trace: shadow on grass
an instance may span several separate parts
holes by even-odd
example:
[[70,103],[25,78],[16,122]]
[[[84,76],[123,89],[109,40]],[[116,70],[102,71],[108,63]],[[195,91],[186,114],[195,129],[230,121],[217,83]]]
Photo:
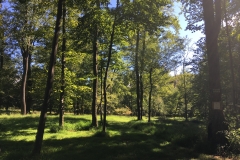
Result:
[[[74,138],[56,139],[52,139],[44,140],[43,144],[42,153],[39,157],[29,157],[30,153],[33,148],[33,142],[19,141],[11,141],[1,137],[0,144],[1,151],[0,154],[0,158],[8,160],[13,159],[39,159],[54,160],[77,159],[90,160],[94,159],[103,160],[127,160],[131,159],[142,160],[151,160],[174,159],[185,159],[198,158],[200,154],[208,153],[208,145],[205,141],[204,136],[205,128],[201,125],[190,122],[183,122],[175,120],[167,120],[161,122],[157,121],[149,123],[140,121],[131,121],[127,123],[121,122],[113,122],[109,121],[107,128],[110,131],[119,131],[121,135],[115,135],[111,137],[101,137],[96,136],[88,137],[80,137],[80,131],[79,133],[79,137]],[[64,120],[75,124],[78,121],[90,121],[83,118],[67,118]],[[35,126],[35,122],[30,122],[26,128]],[[17,123],[26,122],[20,118]],[[7,132],[11,127],[4,128]],[[9,119],[10,123],[8,124],[12,124],[11,119]],[[24,135],[24,132],[19,133]],[[25,124],[21,126],[25,127]]]

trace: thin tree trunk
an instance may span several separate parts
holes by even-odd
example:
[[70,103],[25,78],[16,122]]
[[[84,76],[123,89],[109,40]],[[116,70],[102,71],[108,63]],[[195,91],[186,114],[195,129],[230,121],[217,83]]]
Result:
[[140,118],[142,121],[143,109],[143,86],[142,75],[140,72],[139,81],[140,95],[140,101],[139,99],[140,103],[139,101],[140,107]]
[[203,11],[205,26],[206,43],[208,60],[209,78],[210,99],[209,118],[208,133],[208,137],[216,147],[217,144],[222,144],[226,142],[226,140],[224,136],[221,132],[228,129],[227,125],[224,123],[225,119],[223,114],[223,110],[221,96],[220,73],[219,61],[218,42],[218,36],[220,31],[221,23],[221,1],[219,0],[214,1],[212,0],[203,0]]
[[149,97],[148,112],[148,122],[152,121],[151,120],[151,103],[152,91],[153,87],[152,78],[152,69],[151,67],[149,74],[150,89],[149,93]]
[[139,54],[138,56],[139,48],[139,41],[140,37],[138,36],[140,36],[139,29],[137,29],[137,33],[136,46],[135,61],[135,66],[136,82],[136,86],[137,102],[137,116],[138,120],[141,120],[141,110],[140,101],[141,97],[140,90],[140,84],[139,69],[138,60]]
[[31,93],[32,89],[32,71],[31,66],[32,58],[31,54],[29,54],[28,59],[28,64],[27,79],[27,97],[26,112],[29,113],[30,113],[30,109],[32,108],[32,97]]
[[61,88],[60,97],[59,114],[59,126],[63,126],[64,124],[64,103],[65,87],[65,75],[64,71],[65,67],[65,60],[66,44],[66,40],[65,27],[66,11],[66,7],[65,0],[63,0],[62,5],[63,3],[63,15],[62,20],[63,18],[62,27],[62,36],[63,34],[62,50],[61,67]]
[[[4,34],[4,32],[3,27],[0,27],[0,76],[2,76],[2,72],[4,59],[3,55],[4,57],[4,51],[3,44],[4,40],[3,42]],[[2,98],[2,94],[0,94],[0,107],[2,107],[2,100],[3,100]],[[0,4],[0,9],[2,9],[2,0]],[[0,77],[0,84],[1,82],[0,86],[2,86],[2,80]],[[0,19],[1,23],[3,23],[3,19]]]
[[183,76],[184,80],[184,97],[185,111],[185,121],[188,121],[188,117],[187,104],[187,99],[186,86],[186,82],[185,67],[185,59],[184,57],[183,68],[183,74],[184,78]]
[[[98,42],[97,44],[98,38],[98,26],[96,23],[94,29],[93,47],[93,73],[94,77],[93,81],[93,85],[92,102],[92,126],[98,127],[97,114],[97,97],[98,81],[98,50]],[[96,4],[99,10],[100,7],[100,3],[99,0],[97,0],[96,3]]]
[[[26,94],[27,78],[28,68],[29,52],[29,43],[31,43],[27,40],[24,40],[24,38],[21,39],[23,44],[21,47],[21,51],[23,60],[23,73],[22,77],[21,92],[21,113],[22,115],[26,115]],[[24,29],[26,32],[27,28],[26,28],[28,25],[28,6],[26,1],[25,4],[25,9],[24,18],[25,26]],[[25,35],[25,39],[28,39],[27,35]]]
[[29,61],[28,51],[23,51],[23,73],[22,77],[21,92],[21,113],[22,115],[26,115],[26,87],[27,81],[28,65],[28,59]]
[[143,80],[142,76],[143,76],[144,67],[144,63],[143,58],[144,60],[143,56],[144,57],[146,45],[145,46],[145,41],[146,31],[144,31],[143,38],[143,49],[141,53],[140,62],[141,62],[140,69],[140,80],[139,78],[140,82],[140,94],[141,92],[140,97],[140,107],[141,109],[140,110],[141,112],[140,115],[142,121],[143,111],[143,97],[144,91]]
[[[108,56],[108,59],[106,68],[104,78],[103,90],[104,92],[104,111],[103,124],[103,128],[102,130],[105,134],[106,130],[106,120],[107,104],[107,78],[109,66],[111,61],[112,51],[113,42],[114,38],[115,30],[116,23],[117,13],[115,13],[114,22],[112,26],[112,31],[110,41]],[[116,10],[118,10],[119,4],[119,0],[117,0],[116,4],[117,2]]]
[[[98,126],[97,117],[96,102],[97,104],[97,94],[98,78],[98,68],[97,59],[98,55],[97,50],[97,33],[96,33],[95,33],[94,37],[93,44],[93,75],[94,73],[93,85],[92,102],[92,126],[98,127],[96,126]],[[98,29],[95,28],[95,32],[96,32],[96,30]]]
[[100,120],[101,124],[103,124],[103,118],[102,111],[102,107],[103,93],[103,78],[102,74],[103,66],[103,62],[101,62],[101,68],[100,72],[101,70],[100,76],[101,74],[101,90],[100,88],[101,92],[100,90],[101,94],[99,106]]
[[[224,17],[226,25],[226,33],[228,40],[228,46],[230,65],[229,63],[231,72],[232,89],[232,99],[233,105],[235,112],[234,111],[235,115],[233,116],[237,117],[238,112],[236,104],[236,90],[235,92],[236,87],[235,83],[234,68],[233,58],[232,51],[232,43],[230,34],[229,29],[227,14],[226,4],[226,0],[224,0],[223,9],[224,7]],[[238,123],[238,118],[236,121],[235,127],[237,127],[239,122]]]
[[[3,66],[4,57],[3,59],[4,55],[3,57],[4,53],[3,43],[4,45],[3,41],[4,33],[3,35],[3,30],[0,26],[0,32],[1,30],[0,37],[0,70],[2,70]],[[1,7],[1,3],[0,5]]]
[[3,43],[1,39],[0,41],[0,70],[2,70],[3,66],[4,59],[3,56],[4,58],[3,54],[4,50],[3,52],[3,45],[2,47]]
[[53,82],[54,78],[54,69],[55,65],[56,57],[58,46],[58,41],[61,28],[60,23],[61,23],[62,11],[62,6],[63,0],[59,0],[58,3],[57,14],[56,23],[53,41],[52,44],[52,51],[51,53],[49,67],[48,71],[48,75],[45,92],[44,99],[41,111],[39,123],[34,146],[32,153],[34,155],[40,154],[42,146],[43,137],[45,126],[47,115],[47,110],[51,93],[52,93]]

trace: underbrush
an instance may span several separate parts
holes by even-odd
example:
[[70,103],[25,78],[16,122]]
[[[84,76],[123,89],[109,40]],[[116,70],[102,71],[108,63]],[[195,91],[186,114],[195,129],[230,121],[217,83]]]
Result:
[[81,121],[79,122],[66,122],[65,121],[64,126],[60,126],[57,124],[51,124],[49,127],[50,130],[48,131],[51,133],[56,133],[60,131],[87,131],[91,129],[92,128],[91,126],[91,122],[89,121]]

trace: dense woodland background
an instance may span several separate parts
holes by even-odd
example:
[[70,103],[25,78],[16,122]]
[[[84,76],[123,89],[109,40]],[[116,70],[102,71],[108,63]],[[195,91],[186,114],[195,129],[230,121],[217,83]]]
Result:
[[[107,115],[123,115],[136,116],[138,121],[147,115],[149,123],[152,117],[156,116],[165,117],[184,117],[186,121],[194,117],[206,124],[210,122],[210,129],[213,134],[208,133],[212,139],[216,131],[227,130],[235,133],[239,127],[240,93],[240,0],[180,0],[183,6],[182,10],[188,23],[187,29],[193,32],[200,30],[207,37],[200,37],[193,48],[189,39],[185,37],[181,37],[179,33],[180,28],[178,16],[174,14],[174,6],[178,0],[117,0],[115,4],[110,4],[108,0],[51,0],[47,1],[37,0],[1,0],[0,19],[0,107],[2,113],[6,112],[10,114],[14,110],[21,109],[21,114],[25,115],[41,111],[38,133],[41,128],[41,118],[43,123],[42,133],[43,132],[46,119],[46,112],[59,115],[59,125],[64,127],[64,113],[85,114],[92,114],[91,125],[97,127],[103,124],[103,132],[106,132]],[[221,113],[212,112],[213,102],[219,102]],[[223,121],[228,127],[211,129],[211,125],[216,124],[220,126]],[[41,147],[35,145],[35,152],[40,152]],[[213,138],[215,143],[223,141]],[[214,49],[213,44],[214,40],[216,44]],[[222,112],[224,116],[220,119]],[[193,54],[192,58],[188,57]]]

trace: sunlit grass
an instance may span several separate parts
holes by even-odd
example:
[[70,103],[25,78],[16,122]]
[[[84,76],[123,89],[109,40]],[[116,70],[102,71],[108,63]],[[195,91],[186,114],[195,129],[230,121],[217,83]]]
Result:
[[[115,159],[119,160],[138,159],[147,159],[151,160],[164,159],[210,159],[211,155],[205,153],[208,145],[204,140],[206,137],[205,125],[201,123],[197,124],[190,122],[185,122],[183,118],[168,118],[161,120],[157,117],[152,118],[152,122],[148,123],[147,121],[147,117],[143,117],[143,120],[137,122],[136,117],[124,116],[107,116],[107,133],[103,134],[102,131],[102,125],[97,128],[91,126],[91,115],[79,115],[65,114],[65,120],[64,127],[62,128],[58,126],[58,115],[48,115],[45,129],[42,153],[40,156],[33,159],[48,159],[57,160],[74,159],[84,159],[88,160],[95,159],[111,160]],[[15,114],[13,115],[0,115],[0,146],[1,150],[0,155],[0,159],[24,159],[29,160],[33,158],[28,156],[31,154],[36,134],[39,117],[39,113],[25,116]]]

